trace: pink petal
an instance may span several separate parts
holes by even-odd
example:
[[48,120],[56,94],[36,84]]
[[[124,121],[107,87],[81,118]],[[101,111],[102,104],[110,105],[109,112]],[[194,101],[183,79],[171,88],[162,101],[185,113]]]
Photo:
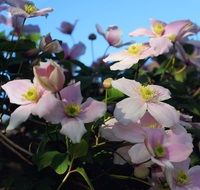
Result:
[[128,96],[133,97],[139,97],[139,93],[138,90],[140,86],[141,88],[141,84],[138,82],[134,80],[127,79],[123,77],[117,80],[113,80],[112,82],[112,86],[115,88]]
[[180,162],[185,160],[189,157],[193,150],[194,149],[190,148],[183,144],[174,144],[172,145],[167,147],[168,156],[170,161],[173,162]]
[[117,123],[113,126],[113,131],[114,135],[122,140],[123,140],[133,143],[140,143],[144,142],[145,137],[145,133],[141,128],[139,124],[135,123],[131,123],[127,126],[125,126],[121,124],[119,122]]
[[131,158],[132,163],[137,164],[138,164],[148,161],[151,157],[151,156],[146,148],[146,147],[143,143],[141,144],[137,144],[131,147],[133,148],[129,149],[128,153]]
[[200,189],[200,166],[198,165],[196,166],[195,166],[189,169],[188,173],[191,179],[191,183],[193,187],[197,187],[196,188],[195,190],[196,190]]
[[47,122],[50,122],[54,124],[61,123],[62,119],[66,116],[64,112],[64,110],[63,103],[59,100],[54,97],[53,94],[48,94],[46,95],[45,95],[41,98],[40,99],[33,110],[32,114],[39,116],[40,118],[44,118]]
[[178,122],[179,124],[179,115],[174,107],[171,106],[165,103],[161,102],[157,103],[148,103],[148,108],[147,108],[149,112],[159,123],[165,127],[170,127],[175,126]]
[[151,128],[152,127],[157,128],[161,128],[162,126],[153,118],[155,117],[153,117],[148,113],[150,112],[146,112],[142,118],[140,120],[140,126],[143,127]]
[[116,119],[120,122],[125,125],[129,124],[131,122],[137,122],[145,113],[147,108],[147,104],[141,101],[139,100],[141,99],[126,98],[125,99],[116,104],[116,107],[114,111],[114,115]]
[[72,102],[74,103],[81,104],[83,98],[82,98],[80,86],[80,82],[77,82],[77,83],[70,85],[66,87],[60,91],[62,99],[64,99],[68,102]]
[[8,127],[7,126],[6,130],[10,130],[14,129],[20,125],[22,123],[28,119],[29,115],[30,115],[33,108],[34,108],[35,104],[29,104],[27,105],[19,106],[11,115]]
[[96,24],[96,29],[99,34],[103,36],[105,36],[105,33],[101,26],[98,24]]
[[154,37],[155,36],[151,30],[144,28],[139,28],[135,30],[132,32],[128,34],[133,37],[144,36]]
[[170,94],[171,96],[171,94],[169,90],[168,89],[161,86],[155,85],[148,85],[156,91],[156,94],[159,101],[163,101],[171,98]]
[[80,43],[74,45],[71,50],[70,53],[70,55],[69,55],[71,59],[77,59],[78,58],[85,53],[86,49],[86,47],[82,42],[78,42]]
[[49,8],[44,8],[39,10],[32,14],[30,15],[33,16],[47,16],[49,12],[52,12],[53,10],[54,9],[47,7]]
[[6,92],[9,98],[11,103],[17,104],[20,105],[24,105],[26,104],[33,103],[27,100],[23,97],[23,94],[25,94],[29,88],[33,87],[33,85],[30,80],[24,79],[20,79],[22,80],[16,80],[10,81],[5,84],[1,86]]
[[67,118],[66,118],[62,121],[61,125],[62,123],[62,129],[59,131],[63,134],[70,138],[70,140],[74,143],[80,143],[82,137],[85,132],[86,134],[86,128],[85,130],[84,124],[80,119],[76,118],[71,118],[73,119]]
[[85,103],[84,102],[81,106],[81,112],[79,116],[78,116],[83,122],[84,123],[88,123],[94,121],[99,118],[103,116],[106,111],[106,106],[104,102],[97,101],[91,98],[88,98]]

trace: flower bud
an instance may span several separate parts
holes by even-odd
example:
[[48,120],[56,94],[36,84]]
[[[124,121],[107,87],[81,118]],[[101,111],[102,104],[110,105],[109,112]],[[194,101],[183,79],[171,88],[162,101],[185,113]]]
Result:
[[108,89],[112,87],[112,81],[113,79],[112,78],[108,78],[104,80],[103,83],[103,87],[106,89]]
[[120,45],[122,42],[122,38],[121,40],[122,36],[122,31],[116,26],[110,26],[109,28],[108,26],[107,32],[106,30],[105,37],[106,39],[109,44],[110,45],[115,47]]
[[136,166],[134,169],[134,175],[138,178],[145,179],[149,174],[149,169],[143,165],[138,165],[140,166]]
[[57,92],[62,89],[65,81],[65,77],[63,69],[55,62],[51,60],[47,61],[49,62],[40,62],[40,66],[34,66],[33,71],[34,69],[34,74],[36,78],[42,87],[52,92]]

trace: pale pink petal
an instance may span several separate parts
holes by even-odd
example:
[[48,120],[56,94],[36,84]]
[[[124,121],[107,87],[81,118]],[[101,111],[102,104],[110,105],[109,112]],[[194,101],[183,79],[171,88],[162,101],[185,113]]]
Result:
[[105,32],[102,27],[98,24],[96,24],[96,29],[99,34],[105,37]]
[[179,115],[174,107],[171,106],[165,103],[161,102],[157,103],[148,103],[148,105],[147,109],[152,116],[162,125],[165,127],[170,127],[175,126],[178,122],[179,124]]
[[119,26],[110,26],[109,28],[108,26],[107,32],[105,34],[105,38],[109,44],[109,45],[114,46],[115,46],[115,47],[120,45],[122,42],[121,35],[122,37],[122,31],[117,27]]
[[61,126],[62,124],[62,129],[59,131],[63,134],[70,138],[73,143],[80,143],[81,139],[84,134],[85,132],[86,134],[86,128],[85,130],[84,124],[80,119],[76,118],[66,118],[62,121]]
[[190,148],[183,144],[172,144],[172,145],[167,147],[168,156],[170,161],[173,162],[180,162],[185,160],[189,157],[193,150],[194,149]]
[[137,164],[138,164],[148,161],[151,157],[151,156],[146,148],[146,147],[143,143],[141,144],[137,144],[131,147],[133,148],[129,149],[128,153],[131,158],[132,163]]
[[127,57],[120,61],[116,63],[115,63],[112,65],[110,67],[111,70],[123,70],[131,68],[134,64],[138,63],[139,59],[140,58],[134,57],[128,56],[130,57]]
[[109,56],[102,60],[105,62],[112,62],[119,61],[125,59],[125,58],[130,56],[130,55],[127,50],[123,50],[123,51],[115,53],[110,54]]
[[154,37],[155,36],[153,32],[151,30],[144,28],[139,28],[135,30],[132,32],[128,34],[133,37],[141,36],[145,36]]
[[11,14],[13,16],[17,16],[21,17],[28,18],[30,15],[27,13],[22,9],[18,7],[9,7],[8,10]]
[[156,93],[156,97],[157,97],[159,101],[163,101],[171,98],[170,94],[171,96],[171,94],[169,90],[168,89],[161,86],[155,85],[149,85],[150,87],[154,89]]
[[112,80],[112,87],[113,87],[120,91],[128,96],[133,97],[139,97],[139,93],[138,90],[141,86],[142,85],[138,82],[134,80],[127,79],[123,77],[117,80]]
[[131,161],[130,157],[128,153],[128,150],[132,147],[130,146],[126,146],[118,148],[114,154],[114,158],[113,160],[114,164],[122,165],[126,164],[126,163]]
[[22,96],[28,91],[29,88],[33,87],[33,85],[30,80],[24,79],[20,79],[22,80],[14,80],[10,81],[0,87],[4,90],[5,90],[9,98],[11,103],[17,104],[19,105],[23,105],[31,103],[33,103],[26,99]]
[[178,175],[176,174],[182,170],[185,171],[188,171],[190,164],[191,159],[189,158],[181,162],[175,162],[173,163],[174,167],[174,172],[176,177]]
[[34,108],[35,104],[29,104],[27,105],[19,106],[11,115],[8,127],[7,126],[6,130],[10,130],[14,129],[20,125],[22,123],[28,119],[29,115],[30,115],[33,108]]
[[123,124],[126,125],[131,122],[137,122],[145,113],[147,108],[147,104],[140,100],[141,99],[126,98],[125,99],[116,104],[116,107],[114,111],[114,115],[117,120]]
[[115,124],[113,128],[113,132],[116,137],[121,138],[121,140],[123,140],[133,143],[140,143],[144,142],[145,137],[145,133],[142,129],[138,123],[131,123],[127,126],[125,126],[121,124],[119,122]]
[[80,83],[81,82],[77,82],[77,83],[70,85],[66,87],[60,91],[62,99],[66,100],[67,102],[71,102],[79,104],[81,104],[83,98],[81,94]]
[[86,49],[85,43],[84,45],[82,42],[78,42],[80,43],[74,45],[70,51],[70,55],[69,55],[71,59],[77,59],[78,58],[85,53]]
[[196,166],[195,166],[189,169],[188,173],[191,179],[191,184],[194,186],[192,187],[196,187],[196,190],[200,189],[200,166],[198,165]]
[[153,128],[151,127],[156,128],[162,128],[162,127],[155,119],[155,118],[150,115],[149,112],[146,112],[142,118],[140,120],[140,126],[142,127]]
[[33,114],[39,116],[40,118],[44,118],[47,122],[50,122],[54,124],[61,123],[62,119],[66,116],[64,112],[64,107],[63,103],[59,100],[55,98],[53,94],[49,94],[45,95],[41,98],[40,99],[36,105],[32,112]]
[[106,106],[104,102],[97,101],[91,98],[88,98],[81,106],[81,112],[79,116],[78,117],[84,122],[82,123],[87,123],[92,122],[99,118],[103,116],[106,111]]
[[49,8],[44,8],[39,10],[32,14],[30,15],[33,16],[47,16],[49,12],[52,12],[53,10],[54,9],[47,7]]
[[151,47],[152,48],[154,52],[153,53],[154,56],[156,56],[166,53],[168,53],[173,46],[172,42],[167,38],[165,37],[157,37],[155,38],[151,38],[149,42]]

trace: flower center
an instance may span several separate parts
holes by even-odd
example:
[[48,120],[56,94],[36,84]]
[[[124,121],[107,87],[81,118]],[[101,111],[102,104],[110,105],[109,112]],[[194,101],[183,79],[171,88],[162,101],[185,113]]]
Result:
[[159,144],[159,146],[158,144],[154,150],[154,152],[157,158],[161,158],[165,156],[166,155],[166,151],[164,147],[163,146]]
[[133,56],[139,55],[143,48],[143,45],[141,44],[135,43],[137,44],[133,44],[128,47],[128,52],[133,55],[135,55]]
[[188,184],[189,181],[189,177],[185,171],[181,171],[179,172],[178,172],[176,180],[178,185],[182,186]]
[[24,9],[26,13],[31,14],[37,11],[37,9],[35,5],[31,3],[28,3],[24,5]]
[[173,42],[175,42],[176,38],[176,35],[174,34],[172,34],[168,36],[168,39]]
[[29,88],[27,91],[25,91],[27,92],[22,95],[25,99],[33,102],[37,102],[39,96],[38,93],[37,89],[34,87]]
[[153,99],[155,97],[155,93],[153,89],[148,86],[141,86],[139,89],[140,94],[145,101],[149,101]]
[[155,33],[160,36],[162,35],[165,29],[163,24],[161,23],[156,23],[153,25],[153,29],[154,33]]
[[67,115],[67,116],[71,117],[75,117],[78,116],[81,111],[81,109],[80,105],[79,105],[75,103],[69,103],[71,104],[67,104],[64,108],[64,110]]

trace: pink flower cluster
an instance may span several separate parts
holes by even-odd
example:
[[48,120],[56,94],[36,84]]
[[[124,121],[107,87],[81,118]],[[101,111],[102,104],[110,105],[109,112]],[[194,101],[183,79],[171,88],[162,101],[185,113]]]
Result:
[[[199,189],[200,185],[196,182],[194,182],[200,174],[200,170],[199,166],[192,168],[187,172],[189,165],[187,165],[187,169],[177,168],[177,165],[182,165],[189,157],[193,150],[193,146],[191,134],[187,133],[180,120],[180,113],[175,108],[168,104],[163,102],[165,100],[171,98],[169,90],[163,87],[155,85],[143,85],[136,81],[124,78],[112,81],[112,86],[128,96],[124,99],[117,103],[114,112],[114,117],[107,121],[100,129],[101,136],[110,141],[123,141],[124,145],[117,150],[114,156],[114,163],[119,164],[125,164],[126,162],[130,162],[138,167],[138,165],[144,168],[140,173],[145,172],[145,168],[157,167],[161,169],[163,175],[163,179],[167,182],[169,187],[173,190],[194,188]],[[152,182],[154,188],[161,185],[158,179]],[[193,176],[193,171],[197,176]]]
[[[30,114],[32,114],[44,118],[48,122],[55,124],[61,123],[62,126],[61,133],[65,135],[70,138],[73,143],[77,143],[80,142],[81,138],[86,131],[83,123],[89,123],[94,121],[98,118],[104,115],[106,108],[105,103],[89,98],[82,104],[82,97],[80,87],[80,82],[73,84],[63,88],[65,82],[65,78],[64,71],[58,64],[51,60],[47,62],[42,62],[38,65],[33,68],[35,77],[33,83],[29,80],[24,79],[18,80],[13,80],[1,86],[6,92],[9,98],[11,103],[19,105],[19,106],[11,115],[9,124],[6,130],[11,130],[17,127],[29,118]],[[18,88],[16,89],[16,85]]]

